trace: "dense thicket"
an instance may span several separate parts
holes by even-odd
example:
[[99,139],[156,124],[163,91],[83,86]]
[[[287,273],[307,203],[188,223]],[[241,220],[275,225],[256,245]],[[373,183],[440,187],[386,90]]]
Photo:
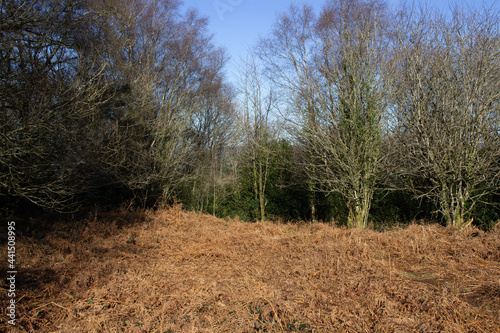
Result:
[[121,1],[90,0],[85,1],[20,0],[1,2],[0,98],[1,124],[0,190],[5,204],[28,201],[45,209],[61,211],[74,211],[91,202],[111,203],[130,198],[144,200],[148,198],[171,197],[185,177],[196,172],[207,147],[215,152],[225,144],[228,124],[232,113],[231,90],[223,81],[220,71],[226,59],[223,51],[212,45],[210,36],[206,30],[206,21],[193,12],[181,15],[177,1],[164,0],[158,1],[125,0]]
[[395,10],[382,0],[328,0],[318,15],[308,6],[293,6],[278,16],[270,34],[260,41],[241,65],[241,79],[232,86],[226,83],[223,70],[227,59],[224,51],[212,43],[206,20],[193,11],[181,12],[181,4],[175,0],[84,0],[80,1],[26,0],[0,1],[0,203],[3,214],[29,205],[52,211],[73,212],[92,204],[112,204],[132,199],[141,206],[176,198],[189,208],[222,216],[237,215],[246,220],[333,220],[363,228],[370,222],[391,223],[433,218],[460,227],[472,219],[486,227],[500,218],[498,207],[500,178],[500,21],[497,7],[457,7],[445,15],[425,6],[413,5]]
[[[399,192],[398,196],[411,194],[449,225],[462,226],[470,219],[477,204],[493,203],[490,196],[498,191],[500,151],[499,140],[500,42],[498,9],[493,8],[455,7],[447,16],[429,8],[414,6],[392,12],[384,1],[333,0],[327,2],[317,17],[309,6],[291,6],[289,11],[279,16],[269,37],[262,39],[257,49],[271,81],[285,97],[284,106],[290,119],[288,127],[291,134],[302,145],[307,157],[303,162],[310,193],[339,194],[347,210],[347,225],[366,227],[375,193],[391,189]],[[387,197],[382,201],[389,207],[402,203],[388,202]],[[311,211],[315,211],[315,202],[310,200]]]
[[499,145],[500,116],[499,111],[500,81],[500,40],[498,11],[479,10],[471,8],[466,11],[456,8],[449,19],[439,16],[430,18],[424,13],[417,13],[410,17],[405,13],[400,15],[401,19],[394,44],[397,51],[393,63],[395,75],[392,83],[394,111],[393,116],[394,125],[391,131],[394,141],[392,156],[400,176],[411,178],[413,182],[405,187],[423,197],[428,197],[436,203],[439,212],[448,224],[462,226],[477,203],[498,189],[500,152]]

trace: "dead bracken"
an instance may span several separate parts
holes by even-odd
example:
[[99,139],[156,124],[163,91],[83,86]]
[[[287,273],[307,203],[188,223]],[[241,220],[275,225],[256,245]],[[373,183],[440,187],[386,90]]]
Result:
[[[487,233],[471,228],[463,231],[434,225],[412,225],[406,228],[383,232],[341,228],[327,224],[306,224],[244,223],[237,220],[225,220],[185,211],[179,206],[154,211],[136,212],[119,211],[99,215],[75,223],[74,227],[56,223],[41,240],[23,236],[17,242],[18,261],[17,331],[40,332],[440,332],[500,332],[500,225]],[[0,331],[13,330],[4,320],[0,324]],[[1,293],[1,304],[6,304],[6,293]]]

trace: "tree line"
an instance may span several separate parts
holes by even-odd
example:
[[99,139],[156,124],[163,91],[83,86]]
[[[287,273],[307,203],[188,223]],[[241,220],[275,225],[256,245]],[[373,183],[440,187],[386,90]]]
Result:
[[473,218],[485,227],[499,219],[500,143],[500,25],[498,8],[483,6],[455,6],[447,13],[416,3],[393,8],[381,0],[328,0],[318,14],[306,5],[292,5],[276,18],[272,31],[258,42],[241,63],[240,78],[235,86],[228,83],[223,70],[228,58],[223,49],[214,45],[205,20],[194,11],[182,12],[178,0],[64,1],[42,0],[1,1],[0,103],[0,203],[4,212],[31,206],[71,213],[92,205],[113,205],[130,199],[140,206],[179,199],[185,207],[223,217],[237,215],[246,220],[335,220],[353,227],[367,228],[369,222],[386,223],[432,218],[460,228]]

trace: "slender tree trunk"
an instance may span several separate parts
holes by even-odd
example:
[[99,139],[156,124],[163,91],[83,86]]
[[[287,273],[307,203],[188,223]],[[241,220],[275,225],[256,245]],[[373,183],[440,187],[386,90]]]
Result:
[[263,178],[262,161],[260,161],[259,166],[259,196],[260,216],[260,221],[264,223],[265,217],[265,208],[266,210],[264,203],[265,198],[264,197],[264,185]]
[[312,180],[310,180],[309,183],[308,188],[309,186],[309,204],[311,211],[311,221],[315,222],[317,220],[316,211],[316,202],[315,197],[314,184]]
[[[254,191],[255,199],[258,200],[259,200],[259,196],[258,179],[257,164],[256,160],[256,156],[254,156],[254,158],[252,162],[253,170],[253,175]],[[259,216],[259,212],[258,207],[255,207],[255,210],[256,216]]]

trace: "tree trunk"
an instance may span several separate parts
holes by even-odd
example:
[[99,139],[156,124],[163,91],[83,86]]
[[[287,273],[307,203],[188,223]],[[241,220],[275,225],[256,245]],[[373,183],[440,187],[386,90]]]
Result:
[[469,193],[468,189],[463,187],[463,183],[461,180],[458,184],[449,186],[442,184],[442,192],[440,200],[441,200],[440,204],[442,208],[442,212],[445,218],[446,224],[453,227],[462,228],[465,223],[467,212],[466,203],[469,199]]
[[363,229],[367,227],[368,222],[368,218],[371,205],[371,201],[373,196],[373,191],[366,187],[358,191],[354,191],[353,198],[349,200],[348,205],[349,214],[348,219],[348,226],[351,227],[361,228]]

